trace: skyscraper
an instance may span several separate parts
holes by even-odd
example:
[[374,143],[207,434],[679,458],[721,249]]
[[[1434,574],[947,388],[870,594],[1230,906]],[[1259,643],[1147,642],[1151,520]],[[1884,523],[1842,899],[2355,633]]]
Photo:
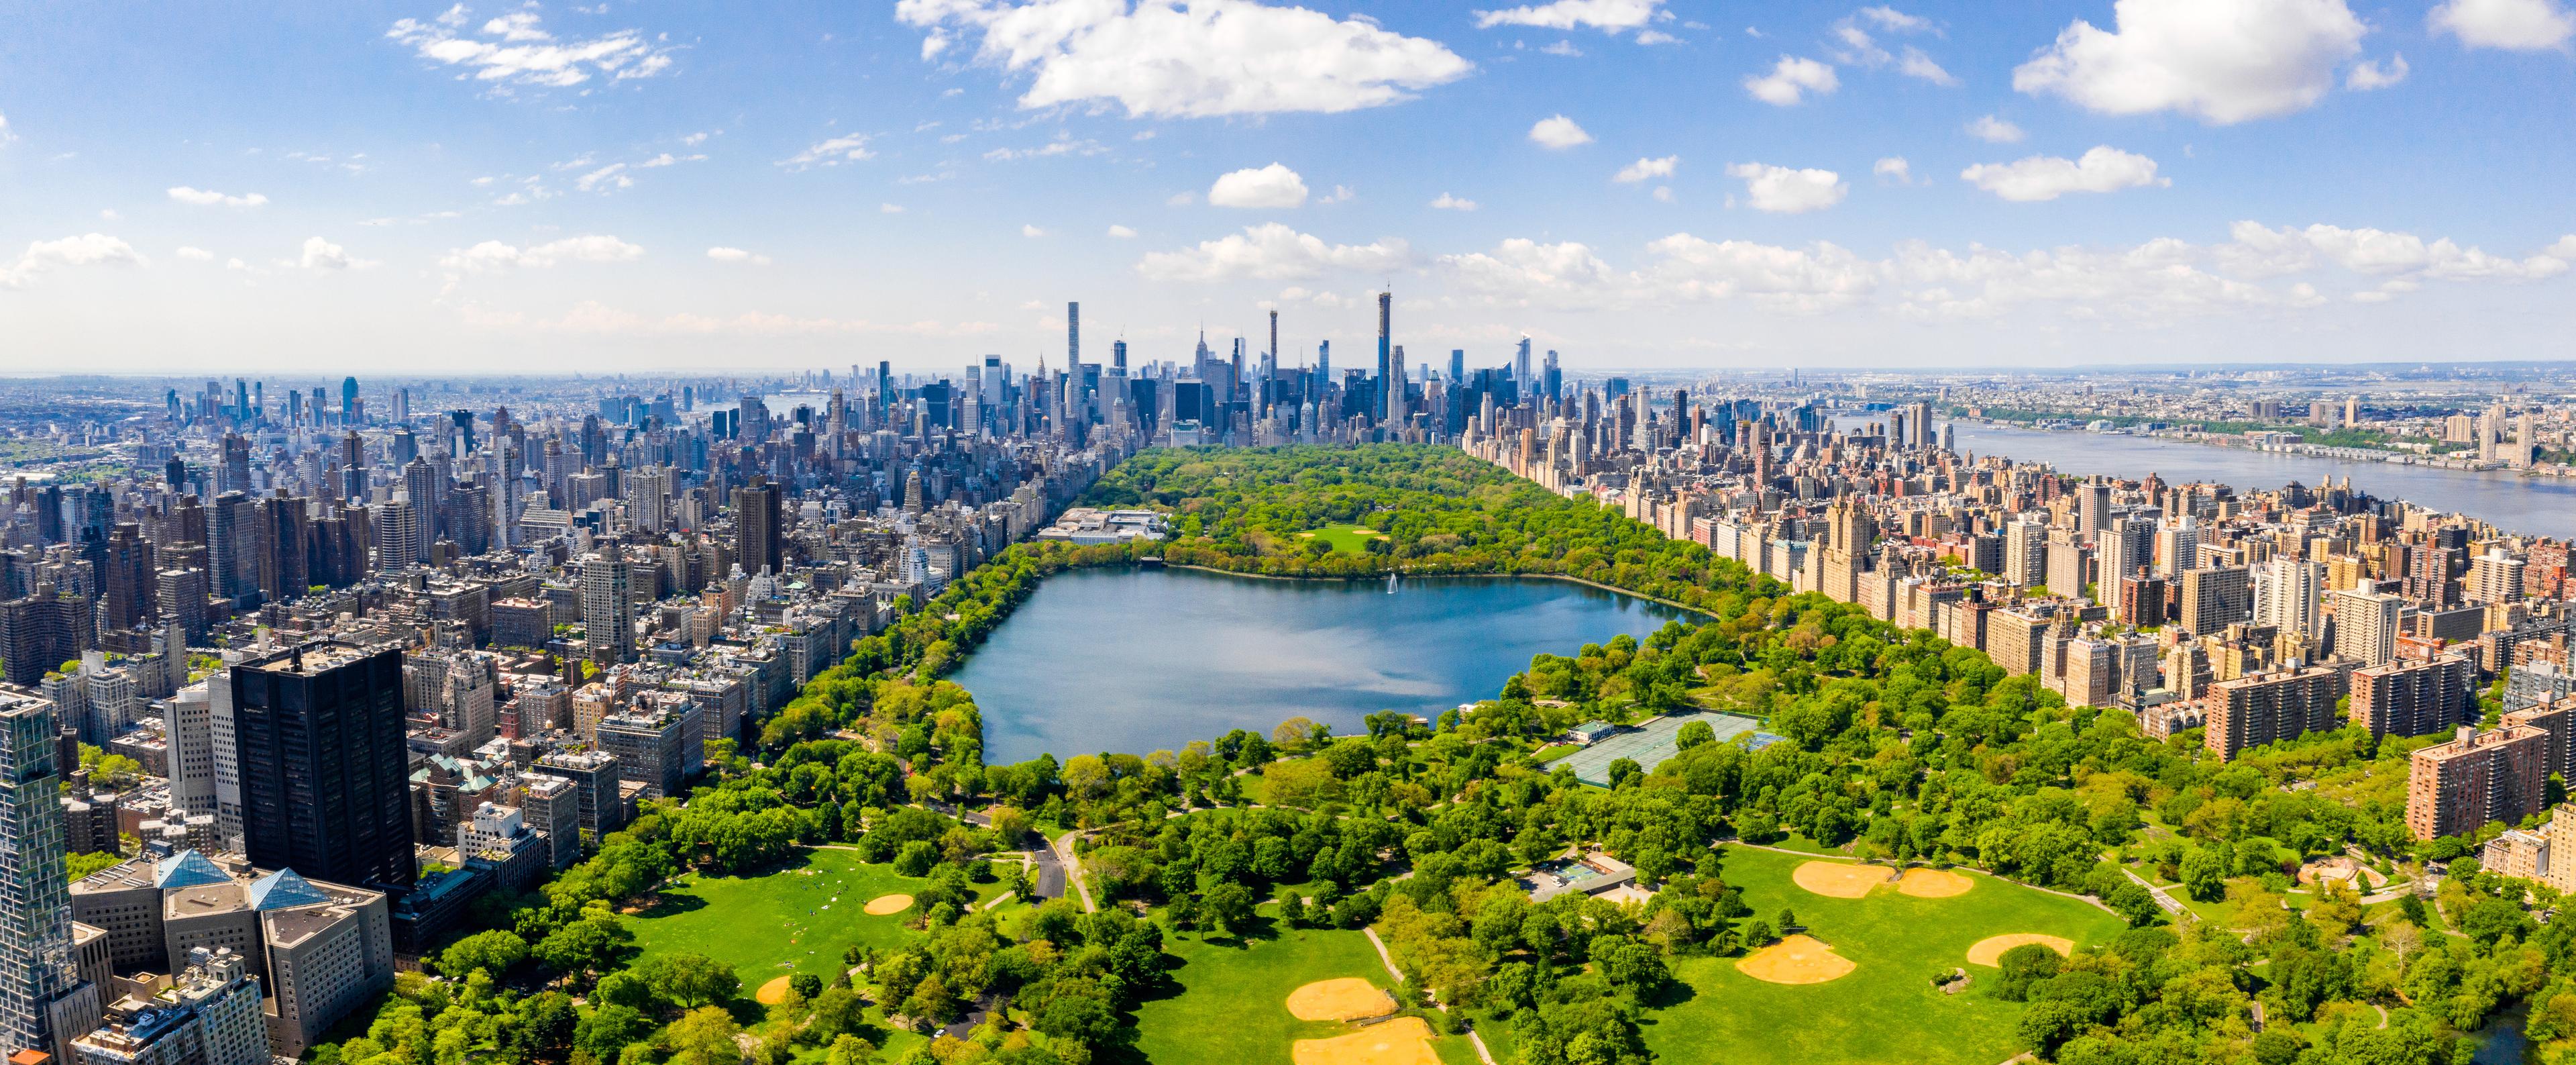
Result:
[[[58,760],[61,747],[54,706],[41,699],[0,695],[0,1045],[0,1050],[40,1050],[64,1061],[64,1044],[87,1030],[67,1032],[60,1007],[80,984],[74,959]],[[88,1019],[96,1021],[93,990]]]
[[352,885],[379,885],[405,890],[416,881],[399,646],[370,651],[346,642],[318,641],[233,666],[234,735],[244,809],[245,850],[253,864],[268,869],[291,868],[312,879]]
[[1068,341],[1067,364],[1069,372],[1078,372],[1080,364],[1079,313],[1079,302],[1068,301],[1067,324]]
[[747,486],[735,489],[733,497],[737,558],[746,575],[756,576],[762,572],[781,573],[783,569],[781,538],[783,534],[780,489],[764,476],[755,475]]
[[1378,315],[1379,321],[1377,346],[1378,364],[1377,369],[1380,392],[1380,416],[1388,423],[1398,422],[1402,419],[1403,385],[1391,342],[1391,292],[1381,292],[1378,296]]
[[634,626],[634,584],[631,564],[621,555],[612,550],[583,556],[579,563],[580,605],[591,660],[604,667],[625,663],[636,658]]

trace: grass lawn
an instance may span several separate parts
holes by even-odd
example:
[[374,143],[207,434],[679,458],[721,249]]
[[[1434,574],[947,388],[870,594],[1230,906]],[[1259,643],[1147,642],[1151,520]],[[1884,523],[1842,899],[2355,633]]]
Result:
[[1969,967],[1978,984],[1957,996],[1944,995],[1928,982],[1934,973],[1965,966],[1966,950],[1981,939],[2010,932],[2064,935],[2081,945],[2103,942],[2126,927],[2120,919],[2090,905],[1968,872],[1976,887],[1952,898],[1915,898],[1884,889],[1860,899],[1833,899],[1800,889],[1790,878],[1805,857],[1730,846],[1722,873],[1765,921],[1788,905],[1812,934],[1858,965],[1850,975],[1828,983],[1796,986],[1757,981],[1737,971],[1734,958],[1687,958],[1675,963],[1685,999],[1647,1014],[1645,1040],[1662,1061],[1751,1065],[1868,1062],[1991,1065],[2024,1050],[2013,1036],[2023,1006],[1991,998],[1994,970]]
[[897,946],[906,933],[904,915],[866,916],[862,907],[880,895],[914,892],[927,881],[896,875],[888,865],[865,865],[852,850],[810,849],[783,867],[752,877],[713,877],[691,874],[661,894],[655,906],[627,921],[644,956],[659,952],[695,952],[735,966],[745,996],[773,977],[808,972],[828,979],[841,965],[845,948],[856,944],[885,949]]
[[[1136,1011],[1137,1049],[1153,1065],[1290,1065],[1293,1041],[1343,1035],[1353,1029],[1342,1022],[1296,1020],[1285,1007],[1288,994],[1306,983],[1335,978],[1362,978],[1392,994],[1395,986],[1363,932],[1355,930],[1290,929],[1275,925],[1248,938],[1204,940],[1196,933],[1167,933],[1166,950],[1177,959],[1171,974],[1180,990],[1142,1004]],[[1432,1040],[1445,1065],[1472,1065],[1476,1056],[1463,1035]]]
[[1374,527],[1336,524],[1298,534],[1300,539],[1311,537],[1327,543],[1336,552],[1356,554],[1366,553],[1366,541],[1383,538]]

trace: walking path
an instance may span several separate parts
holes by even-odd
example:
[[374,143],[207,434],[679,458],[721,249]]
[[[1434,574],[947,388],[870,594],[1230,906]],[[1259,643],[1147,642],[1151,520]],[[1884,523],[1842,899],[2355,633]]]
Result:
[[[1395,966],[1385,945],[1373,928],[1364,927],[1363,932],[1379,956],[1382,963],[1395,983],[1400,986],[1407,982],[1404,974]],[[1464,1033],[1485,1065],[1499,1065],[1471,1024]],[[1435,1000],[1432,1004],[1444,1013],[1450,1012],[1446,1005]]]
[[1097,912],[1097,907],[1084,879],[1079,861],[1072,849],[1072,841],[1080,834],[1078,830],[1068,832],[1050,841],[1050,846],[1075,890],[1086,912]]

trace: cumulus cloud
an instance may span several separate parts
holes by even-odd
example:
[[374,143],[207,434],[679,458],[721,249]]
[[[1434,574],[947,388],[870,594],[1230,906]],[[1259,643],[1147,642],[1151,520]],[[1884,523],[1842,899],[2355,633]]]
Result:
[[1456,197],[1445,191],[1429,203],[1432,208],[1465,212],[1472,212],[1480,206],[1476,201]]
[[1248,227],[1242,232],[1175,251],[1146,254],[1137,268],[1148,279],[1207,282],[1249,278],[1269,280],[1303,280],[1334,270],[1381,272],[1401,268],[1412,261],[1409,245],[1399,238],[1383,238],[1366,245],[1336,245],[1276,222]]
[[1907,185],[1913,182],[1909,161],[1902,157],[1886,157],[1878,160],[1873,164],[1872,175],[1893,184]]
[[1728,175],[1746,181],[1748,204],[1757,210],[1774,213],[1803,213],[1829,208],[1843,201],[1848,193],[1848,184],[1834,171],[1813,168],[1801,169],[1755,163],[1742,163],[1728,166]]
[[1024,224],[1021,228],[1023,236],[1031,239],[1042,238],[1047,234],[1045,230],[1033,224]]
[[2147,157],[2099,145],[2076,159],[2035,155],[2011,163],[1979,164],[1963,169],[1961,178],[2006,200],[2023,202],[2052,200],[2071,192],[2110,192],[2128,188],[2171,185],[2170,179],[2157,177],[2157,162]]
[[1808,92],[1820,95],[1833,93],[1840,85],[1833,66],[1812,59],[1782,55],[1769,74],[1747,76],[1743,83],[1749,94],[1758,100],[1777,106],[1793,106],[1802,102]]
[[439,260],[440,266],[453,273],[474,274],[497,272],[517,268],[547,268],[563,263],[610,263],[632,261],[644,255],[643,248],[607,234],[589,234],[565,238],[524,248],[496,240],[487,240],[467,248],[453,250]]
[[1476,27],[1483,29],[1506,25],[1561,30],[1591,28],[1613,33],[1643,28],[1659,18],[1670,18],[1662,9],[1662,0],[1555,0],[1549,3],[1476,13]]
[[2563,49],[2576,34],[2576,16],[2556,0],[2448,0],[2429,11],[2426,22],[2434,32],[2451,34],[2468,47],[2524,51]]
[[348,254],[344,247],[319,236],[312,236],[303,242],[299,259],[292,264],[306,270],[339,272],[354,269],[364,269],[379,265],[378,261],[356,258]]
[[2015,124],[1992,115],[1985,115],[1970,123],[1965,129],[1970,135],[1990,143],[2016,143],[2024,139],[2025,132]]
[[1593,138],[1574,121],[1563,114],[1557,114],[1534,124],[1527,135],[1530,141],[1550,150],[1562,150],[1593,142]]
[[178,258],[191,261],[211,261],[214,257],[211,253],[203,249],[191,246],[182,246],[176,250],[175,254]]
[[1114,102],[1131,117],[1195,117],[1292,112],[1343,112],[1400,102],[1416,91],[1465,77],[1473,65],[1435,41],[1396,34],[1363,17],[1340,19],[1301,7],[1268,5],[1250,0],[1145,0],[1105,3],[1093,0],[899,0],[894,10],[900,22],[926,31],[923,58],[935,59],[964,37],[979,37],[975,60],[1030,79],[1017,104],[1023,108]]
[[1207,202],[1213,206],[1264,209],[1296,208],[1306,202],[1309,192],[1299,173],[1275,162],[1266,166],[1232,171],[1217,178],[1207,194]]
[[1657,158],[1641,158],[1616,173],[1611,180],[1621,183],[1635,183],[1658,178],[1671,178],[1677,171],[1679,157],[1675,155]]
[[2301,229],[2286,227],[2273,229],[2251,221],[2240,221],[2230,229],[2234,244],[2226,249],[2222,260],[2233,273],[2256,277],[2305,272],[2324,262],[2367,277],[2403,276],[2455,280],[2491,279],[2530,280],[2551,277],[2567,272],[2571,258],[2576,258],[2576,237],[2564,238],[2545,250],[2521,259],[2495,255],[2474,247],[2463,248],[2448,238],[2427,239],[2410,233],[2317,224]]
[[41,274],[61,269],[97,266],[136,267],[148,265],[147,260],[122,239],[92,231],[87,234],[31,243],[14,262],[0,265],[0,290],[15,290],[30,287]]
[[1119,239],[1131,239],[1139,235],[1135,229],[1121,224],[1111,224],[1107,230],[1107,235],[1112,238]]
[[1891,33],[1924,33],[1934,29],[1929,20],[1882,6],[1865,9],[1836,23],[1832,29],[1833,46],[1830,50],[1836,59],[1847,64],[1874,69],[1893,67],[1901,74],[1945,86],[1957,86],[1959,80],[1915,45],[1902,45],[1895,53],[1881,45],[1871,33],[1869,26]]
[[541,27],[538,14],[528,10],[488,20],[476,30],[467,30],[466,8],[460,3],[429,22],[407,18],[396,21],[384,37],[411,47],[418,58],[443,66],[460,68],[459,79],[476,81],[504,91],[513,86],[562,88],[580,85],[598,76],[618,81],[650,77],[666,72],[673,64],[673,49],[650,42],[641,30],[626,29],[587,39],[559,40]]
[[167,196],[174,201],[201,206],[220,206],[242,208],[263,206],[269,202],[264,195],[256,193],[229,195],[213,190],[203,190],[185,186],[179,186],[166,189]]
[[[772,261],[769,256],[753,253],[743,249],[725,246],[709,247],[706,252],[707,258],[716,262],[760,266],[770,265]],[[636,251],[640,254],[641,248]]]
[[2103,114],[2139,114],[2171,110],[2221,125],[2288,114],[2310,107],[2333,86],[2335,70],[2358,52],[2366,27],[2341,0],[2119,0],[2114,6],[2115,29],[2107,31],[2080,19],[2069,25],[2050,46],[2014,71],[2013,87],[2025,93],[2056,95]]
[[2369,91],[2394,85],[2404,80],[2409,72],[2409,67],[2402,54],[2394,54],[2389,62],[2384,65],[2374,60],[2366,60],[2355,64],[2347,74],[2346,88],[2356,91]]
[[779,161],[776,165],[799,170],[815,166],[833,166],[872,158],[874,154],[867,146],[870,138],[863,134],[851,134],[831,138],[814,144],[793,156]]

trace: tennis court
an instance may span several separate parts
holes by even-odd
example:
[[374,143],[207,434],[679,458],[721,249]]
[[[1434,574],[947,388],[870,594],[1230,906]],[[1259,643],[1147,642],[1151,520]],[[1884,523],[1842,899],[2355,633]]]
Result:
[[1609,766],[1619,758],[1631,759],[1647,772],[1679,753],[1678,734],[1686,724],[1696,721],[1709,723],[1719,744],[1727,742],[1739,735],[1746,735],[1748,745],[1758,750],[1781,738],[1758,731],[1760,722],[1750,718],[1712,712],[1686,712],[1670,714],[1621,728],[1608,737],[1548,764],[1551,771],[1559,764],[1571,766],[1580,782],[1600,787],[1609,787]]

